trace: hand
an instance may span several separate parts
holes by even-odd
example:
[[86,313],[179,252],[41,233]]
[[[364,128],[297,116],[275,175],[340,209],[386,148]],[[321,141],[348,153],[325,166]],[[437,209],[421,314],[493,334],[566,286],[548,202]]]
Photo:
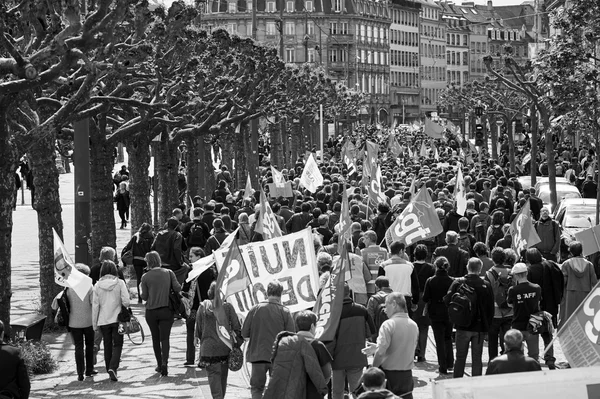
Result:
[[374,343],[368,342],[367,341],[367,346],[361,350],[362,353],[368,356],[374,355],[376,352],[378,348],[378,345]]
[[411,304],[411,311],[414,312],[418,309],[418,305],[416,304]]

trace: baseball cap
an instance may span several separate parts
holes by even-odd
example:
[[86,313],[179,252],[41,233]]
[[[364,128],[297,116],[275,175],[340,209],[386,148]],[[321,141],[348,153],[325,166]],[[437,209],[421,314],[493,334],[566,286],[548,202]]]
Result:
[[523,263],[518,263],[513,266],[512,271],[513,274],[517,274],[529,272],[527,266]]

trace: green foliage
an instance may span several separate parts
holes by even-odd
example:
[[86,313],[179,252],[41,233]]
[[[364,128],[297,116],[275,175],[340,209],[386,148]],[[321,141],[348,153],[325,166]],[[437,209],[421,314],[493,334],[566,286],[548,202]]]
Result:
[[21,354],[23,358],[28,371],[30,375],[47,374],[54,372],[58,367],[58,363],[53,357],[45,342],[37,341],[33,341],[24,341],[17,344],[21,350]]

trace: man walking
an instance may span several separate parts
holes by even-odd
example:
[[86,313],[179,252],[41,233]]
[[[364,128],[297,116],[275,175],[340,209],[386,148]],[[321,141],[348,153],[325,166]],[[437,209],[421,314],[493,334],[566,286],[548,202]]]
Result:
[[465,275],[467,262],[469,258],[469,254],[458,246],[458,233],[454,231],[448,231],[446,234],[446,246],[443,246],[436,249],[433,254],[433,260],[441,256],[445,257],[448,261],[450,266],[447,273],[452,277],[461,277]]
[[463,378],[466,360],[470,345],[472,356],[472,376],[478,376],[482,375],[482,356],[484,339],[488,331],[494,315],[494,300],[492,288],[489,282],[485,281],[479,277],[480,271],[482,267],[482,261],[477,258],[472,258],[468,260],[467,269],[468,274],[463,278],[455,280],[450,287],[448,293],[443,299],[447,306],[454,302],[454,294],[461,295],[460,292],[470,291],[474,291],[474,295],[469,299],[472,310],[471,321],[468,325],[461,326],[456,324],[456,358],[454,366],[454,378]]
[[260,399],[262,397],[266,382],[266,375],[271,369],[271,356],[274,342],[277,335],[282,331],[286,331],[295,332],[295,326],[289,309],[281,304],[281,296],[283,291],[283,287],[279,281],[271,281],[267,287],[267,301],[257,304],[250,310],[242,328],[242,336],[249,340],[246,357],[246,361],[252,363],[252,368],[250,382],[252,399]]
[[[416,311],[419,299],[419,283],[416,270],[411,262],[405,260],[404,255],[405,244],[395,240],[390,246],[390,259],[384,261],[381,265],[393,291],[403,294],[409,307],[414,307]],[[409,315],[412,313],[409,309]]]
[[363,236],[363,242],[365,246],[360,252],[364,262],[371,273],[371,279],[367,283],[367,292],[369,296],[373,295],[376,291],[375,280],[378,276],[381,263],[388,258],[388,254],[386,250],[380,247],[377,243],[377,234],[372,230],[367,230]]
[[541,241],[537,244],[535,246],[540,252],[545,259],[557,262],[557,254],[560,248],[561,240],[561,229],[557,222],[550,217],[549,210],[547,207],[542,207],[540,214],[540,218],[534,225],[534,226]]
[[418,337],[418,328],[416,323],[408,317],[407,304],[404,294],[397,292],[392,292],[385,298],[386,312],[389,318],[382,324],[376,344],[368,343],[363,352],[368,355],[374,355],[373,366],[380,367],[385,374],[388,384],[388,389],[394,394],[407,399],[413,399],[412,391],[413,387],[412,371],[414,364],[414,354],[416,349]]

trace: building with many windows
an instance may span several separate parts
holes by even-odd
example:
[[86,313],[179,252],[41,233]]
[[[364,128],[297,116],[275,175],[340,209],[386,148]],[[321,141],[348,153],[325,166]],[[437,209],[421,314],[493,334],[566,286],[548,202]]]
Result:
[[419,47],[420,40],[419,23],[421,3],[407,0],[392,0],[391,5],[390,52],[390,97],[393,122],[397,124],[403,124],[411,122],[419,118],[420,114],[420,73],[419,68],[420,64]]
[[447,85],[454,84],[462,86],[469,81],[469,68],[470,30],[467,26],[467,21],[460,11],[456,9],[453,4],[445,3],[440,3],[442,10],[442,17],[445,21],[447,26],[446,41],[446,60],[447,66],[446,81]]

